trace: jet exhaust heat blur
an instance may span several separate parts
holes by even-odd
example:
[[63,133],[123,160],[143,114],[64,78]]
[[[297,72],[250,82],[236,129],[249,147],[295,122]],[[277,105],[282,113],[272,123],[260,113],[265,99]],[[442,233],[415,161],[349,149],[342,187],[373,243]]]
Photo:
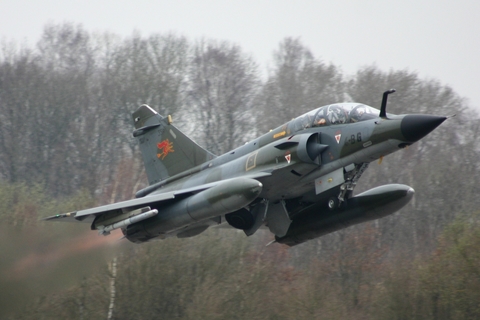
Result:
[[354,196],[354,189],[370,163],[402,149],[422,139],[448,118],[441,116],[417,114],[395,115],[386,112],[388,95],[396,91],[392,89],[384,93],[380,111],[360,103],[337,103],[318,108],[296,118],[228,153],[216,156],[199,146],[173,125],[171,116],[163,117],[147,105],[140,106],[132,115],[134,127],[133,135],[139,143],[149,183],[148,187],[138,191],[135,199],[44,218],[49,221],[67,221],[88,223],[92,229],[106,236],[113,230],[121,229],[126,239],[138,243],[175,236],[180,238],[196,236],[212,226],[225,226],[243,230],[248,237],[262,229],[269,229],[274,236],[275,242],[292,246],[356,224],[384,217],[398,211],[410,201],[414,194],[413,188],[399,184],[383,185]]

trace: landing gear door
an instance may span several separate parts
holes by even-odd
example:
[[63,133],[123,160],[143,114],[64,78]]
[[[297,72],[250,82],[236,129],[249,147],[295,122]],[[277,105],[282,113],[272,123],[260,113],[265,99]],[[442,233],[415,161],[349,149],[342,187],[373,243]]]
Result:
[[271,232],[277,236],[282,237],[286,235],[291,223],[285,203],[282,199],[279,203],[269,205],[267,210],[267,214],[266,218],[267,220],[267,224]]
[[345,182],[343,168],[341,168],[330,173],[316,179],[315,182],[315,191],[317,195],[328,190],[329,190],[342,184]]

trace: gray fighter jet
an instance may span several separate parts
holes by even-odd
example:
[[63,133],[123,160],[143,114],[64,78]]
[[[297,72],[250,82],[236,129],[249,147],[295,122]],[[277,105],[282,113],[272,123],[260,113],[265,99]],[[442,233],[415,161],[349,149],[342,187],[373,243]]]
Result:
[[268,228],[275,236],[274,241],[291,246],[363,222],[380,218],[396,212],[408,203],[415,192],[410,186],[398,184],[383,185],[357,195],[352,194],[356,184],[371,162],[404,148],[421,139],[448,118],[443,116],[410,114],[396,115],[386,113],[387,96],[395,90],[384,92],[381,111],[360,103],[340,103],[324,106],[302,115],[226,154],[215,156],[195,143],[172,124],[171,116],[163,117],[147,105],[140,106],[132,115],[135,128],[133,135],[139,142],[150,186],[137,192],[135,199],[89,209],[52,216],[45,219],[52,221],[71,221],[87,223],[101,234],[108,235],[112,230],[120,228],[127,239],[136,243],[175,236],[181,238],[198,235],[209,227],[221,225],[243,230],[248,237],[261,228]]

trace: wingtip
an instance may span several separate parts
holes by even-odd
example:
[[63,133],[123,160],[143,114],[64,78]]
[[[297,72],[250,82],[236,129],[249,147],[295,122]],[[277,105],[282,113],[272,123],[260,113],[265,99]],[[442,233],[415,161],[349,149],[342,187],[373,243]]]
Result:
[[48,221],[60,219],[65,218],[74,217],[76,213],[77,212],[67,212],[69,213],[58,214],[51,216],[39,219],[41,220],[39,221]]

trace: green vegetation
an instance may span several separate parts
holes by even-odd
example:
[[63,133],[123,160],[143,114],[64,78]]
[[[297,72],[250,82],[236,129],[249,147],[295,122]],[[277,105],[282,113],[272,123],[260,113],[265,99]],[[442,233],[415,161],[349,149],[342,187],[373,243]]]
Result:
[[[410,253],[392,251],[383,244],[374,223],[341,232],[341,246],[335,251],[319,256],[302,254],[299,248],[290,249],[280,245],[264,246],[270,239],[266,231],[248,239],[241,231],[213,229],[197,237],[188,239],[172,239],[139,245],[122,242],[106,249],[115,252],[108,260],[96,254],[86,255],[80,251],[74,252],[81,257],[70,256],[53,262],[62,266],[56,267],[33,264],[19,271],[16,281],[3,279],[3,284],[21,283],[26,280],[37,282],[41,286],[35,295],[24,293],[29,302],[17,303],[23,309],[7,309],[15,312],[7,319],[105,319],[109,309],[112,280],[112,264],[115,260],[115,296],[113,312],[115,319],[231,319],[334,319],[343,318],[368,319],[480,319],[479,301],[480,297],[480,213],[470,215],[462,215],[448,225],[438,238],[435,250],[428,254],[419,254],[413,260]],[[33,216],[24,223],[38,232],[16,240],[30,243],[40,240],[52,250],[57,250],[46,230],[54,231],[51,225],[36,222]],[[30,195],[31,204],[37,199],[46,200],[36,187],[29,188],[14,186],[8,192]],[[57,238],[77,237],[79,229],[57,232]],[[89,271],[69,279],[68,274],[80,270],[73,263],[79,263]],[[81,194],[58,206],[69,206],[85,196]],[[41,273],[42,278],[29,277],[28,272]],[[32,253],[22,243],[17,243],[19,249]],[[102,260],[94,266],[86,267],[94,259]],[[13,271],[12,266],[4,265],[1,270]],[[11,257],[18,262],[26,254]],[[2,299],[11,299],[11,295],[2,294]],[[67,273],[59,272],[62,268],[69,268]],[[8,188],[3,186],[2,196]]]

